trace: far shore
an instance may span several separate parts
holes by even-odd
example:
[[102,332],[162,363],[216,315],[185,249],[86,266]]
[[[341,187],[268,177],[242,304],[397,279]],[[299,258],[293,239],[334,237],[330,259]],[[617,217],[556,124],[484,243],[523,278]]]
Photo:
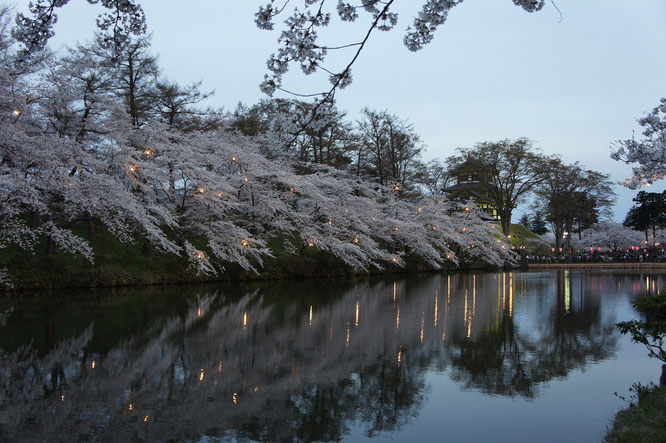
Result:
[[598,263],[531,263],[527,265],[528,270],[568,269],[616,269],[639,270],[648,270],[661,269],[666,270],[666,262],[625,262],[606,263],[600,262]]

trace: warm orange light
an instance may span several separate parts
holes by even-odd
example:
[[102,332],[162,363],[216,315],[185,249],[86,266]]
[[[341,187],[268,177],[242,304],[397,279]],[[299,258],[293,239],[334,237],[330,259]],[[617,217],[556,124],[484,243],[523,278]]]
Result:
[[467,206],[464,210],[466,211],[464,212],[470,212],[470,208],[468,207]]
[[249,247],[249,243],[248,240],[243,239],[242,241],[241,239],[241,245],[244,247]]
[[359,243],[359,240],[356,236],[353,240],[354,243],[357,244]]
[[237,393],[233,393],[232,400],[233,398],[233,403],[236,404],[237,404],[237,400],[238,398]]
[[144,422],[148,422],[149,421],[149,417],[150,416],[146,415],[143,420]]
[[223,192],[219,192],[218,195],[219,197],[223,197],[224,193],[223,195]]
[[423,210],[423,208],[419,206],[418,208],[418,212],[421,213]]
[[247,182],[250,180],[246,177],[244,177],[244,181]]
[[314,245],[314,243],[312,242],[308,242],[308,246],[311,247],[315,246]]
[[197,190],[200,193],[204,193],[205,191],[206,190],[202,187],[198,187]]
[[145,148],[144,153],[146,156],[150,156],[152,155],[152,151],[150,149],[146,149]]
[[95,369],[96,365],[96,362],[94,361],[92,361],[91,366],[92,369]]
[[12,114],[16,117],[19,117],[22,113],[22,111],[18,110],[13,110]]
[[290,191],[293,192],[297,191],[296,190],[296,188],[294,187],[290,187]]
[[129,405],[129,411],[132,411],[133,409],[133,405],[131,402]]
[[237,160],[237,159],[235,156],[231,158],[232,162],[236,162]]
[[65,394],[61,395],[61,401],[64,402],[65,400],[65,395],[63,395]]
[[137,167],[132,165],[130,166],[129,167],[130,172],[132,172],[132,173],[136,171],[137,168],[135,168]]
[[201,383],[204,379],[204,372],[203,367],[200,371],[199,381],[200,379]]

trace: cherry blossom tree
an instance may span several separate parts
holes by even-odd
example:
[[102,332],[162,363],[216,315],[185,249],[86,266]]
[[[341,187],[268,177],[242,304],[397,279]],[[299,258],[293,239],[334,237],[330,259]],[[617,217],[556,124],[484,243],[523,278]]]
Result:
[[599,223],[584,231],[582,239],[578,242],[578,246],[584,248],[592,247],[596,249],[598,247],[611,250],[624,250],[632,246],[638,245],[642,244],[642,236],[641,232],[624,226],[622,224],[610,221],[606,221]]
[[[203,96],[196,83],[184,88],[156,78],[159,70],[145,44],[129,38],[109,53],[102,37],[94,47],[79,47],[59,57],[51,55],[34,40],[29,64],[25,57],[25,48],[9,35],[8,11],[0,13],[0,134],[0,248],[16,248],[30,251],[46,239],[46,254],[73,253],[94,261],[94,251],[88,240],[76,234],[76,226],[95,219],[124,244],[139,242],[162,253],[183,257],[198,272],[217,274],[229,263],[256,272],[271,253],[267,243],[281,238],[288,252],[301,253],[308,247],[332,255],[351,268],[364,271],[403,266],[414,256],[431,268],[438,269],[477,259],[500,266],[515,259],[499,233],[472,209],[464,211],[442,198],[413,195],[406,199],[400,184],[363,179],[351,171],[331,167],[331,153],[342,145],[321,147],[335,137],[328,118],[312,124],[301,114],[282,113],[271,121],[265,134],[241,135],[218,122],[214,125],[189,125],[184,117]],[[410,126],[391,115],[384,128],[389,177],[405,179],[409,162],[418,154],[417,140]],[[44,26],[54,21],[53,9],[67,2],[38,3],[32,8],[41,14]],[[137,57],[145,62],[145,77],[139,78],[127,60]],[[304,149],[304,156],[284,149],[294,137]],[[16,38],[25,35],[27,23],[20,16]],[[341,114],[332,105],[319,108],[340,120]],[[0,284],[7,285],[8,272],[0,268]],[[128,13],[136,12],[135,3],[127,2]],[[334,131],[344,132],[343,122]]]
[[[354,1],[338,0],[335,6],[335,11],[322,0],[304,0],[285,20],[278,39],[279,49],[267,61],[269,73],[265,75],[261,88],[267,95],[273,95],[276,91],[293,92],[283,88],[283,78],[293,64],[298,65],[304,74],[309,75],[319,71],[324,71],[329,75],[330,89],[310,95],[322,97],[322,103],[333,98],[337,89],[343,89],[351,83],[352,79],[351,69],[375,31],[391,31],[398,23],[398,15],[395,11],[396,0],[368,0]],[[463,0],[428,0],[422,3],[421,9],[405,32],[403,43],[411,51],[418,51],[433,40],[437,28],[445,23],[451,10]],[[356,22],[362,15],[366,15],[370,23],[355,40],[332,44],[320,43],[318,31],[332,24],[335,17],[344,22]],[[284,15],[290,2],[271,0],[257,10],[255,23],[260,29],[274,30],[276,17]],[[351,51],[348,61],[339,70],[325,66],[326,58],[330,51]],[[534,12],[543,8],[546,0],[513,0],[514,4],[521,7],[528,12]]]
[[643,127],[643,138],[638,141],[634,138],[615,142],[612,147],[613,151],[610,157],[615,160],[622,161],[628,164],[638,164],[632,168],[633,176],[625,181],[624,185],[632,189],[640,188],[666,176],[666,98],[661,98],[659,104],[643,117],[638,119],[638,123]]

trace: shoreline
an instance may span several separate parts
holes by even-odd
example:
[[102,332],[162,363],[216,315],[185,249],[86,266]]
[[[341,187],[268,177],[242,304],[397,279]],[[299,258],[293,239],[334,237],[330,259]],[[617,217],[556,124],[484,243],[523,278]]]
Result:
[[660,262],[646,262],[642,263],[534,263],[528,264],[525,269],[530,270],[546,270],[569,269],[615,269],[638,270],[652,270],[657,269],[666,271],[666,263]]

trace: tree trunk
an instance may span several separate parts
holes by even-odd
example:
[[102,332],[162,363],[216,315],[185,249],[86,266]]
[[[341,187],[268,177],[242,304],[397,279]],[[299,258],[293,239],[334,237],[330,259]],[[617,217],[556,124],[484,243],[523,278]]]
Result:
[[51,256],[55,254],[56,246],[55,242],[54,241],[51,237],[52,236],[47,236],[46,253],[47,256]]
[[509,210],[505,210],[500,213],[500,217],[502,230],[504,235],[507,236],[510,234],[511,218],[511,211]]
[[88,234],[89,240],[91,244],[92,245],[94,238],[94,233],[95,235],[94,228],[94,220],[91,215],[91,217],[87,219],[88,223]]

